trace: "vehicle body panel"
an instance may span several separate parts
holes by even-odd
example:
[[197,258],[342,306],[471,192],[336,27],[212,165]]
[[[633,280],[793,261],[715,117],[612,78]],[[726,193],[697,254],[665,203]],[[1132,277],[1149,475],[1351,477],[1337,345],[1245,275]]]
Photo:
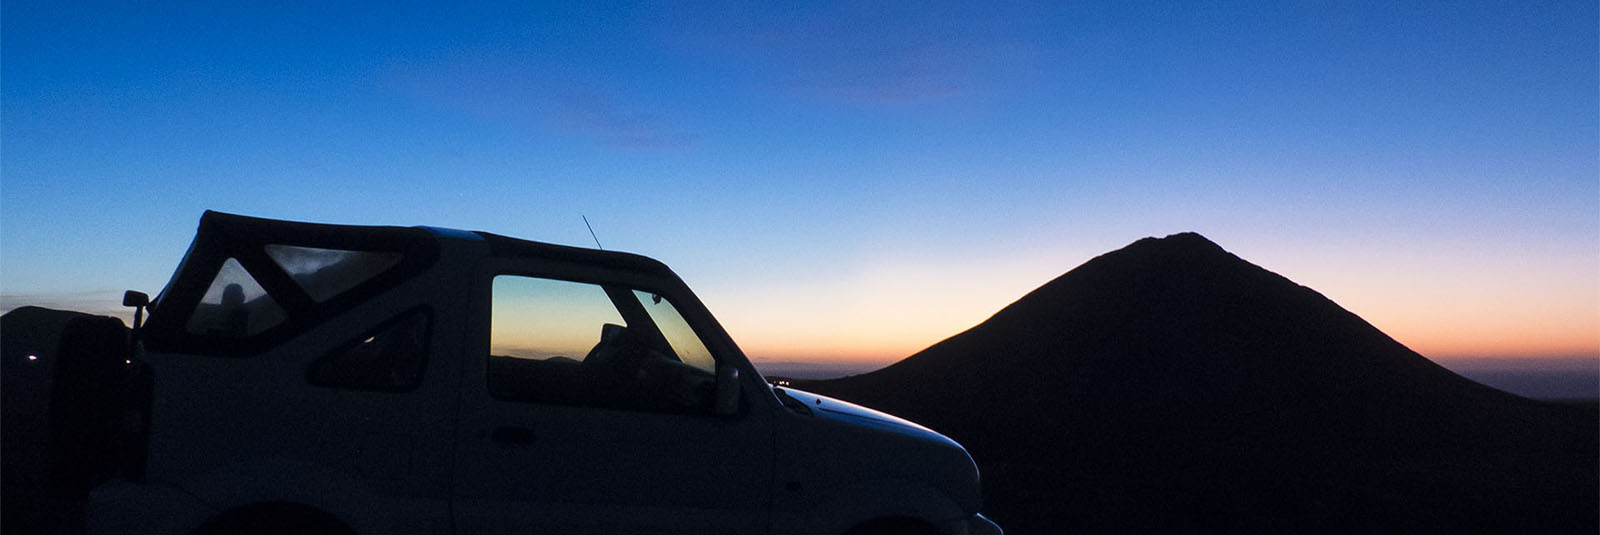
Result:
[[[946,437],[910,422],[841,401],[792,390],[774,392],[689,288],[665,265],[642,256],[530,242],[490,234],[430,228],[354,227],[270,221],[207,212],[188,255],[156,303],[135,356],[154,376],[142,480],[114,480],[94,490],[89,505],[91,533],[186,533],[222,513],[261,503],[291,503],[328,513],[359,533],[842,533],[867,520],[888,517],[917,518],[947,534],[992,532],[979,511],[977,471],[966,451]],[[628,289],[672,306],[715,360],[717,381],[737,381],[739,404],[730,415],[707,411],[675,413],[543,403],[497,397],[489,386],[493,283],[497,276],[533,277]],[[426,349],[419,380],[402,388],[363,389],[329,386],[314,378],[318,364],[349,347],[375,343],[391,326],[420,317],[425,332],[413,341]],[[260,254],[262,244],[285,243],[300,247],[361,249],[368,240],[415,255],[341,293],[317,294]],[[281,306],[287,318],[233,342],[214,331],[197,331],[178,314],[209,306],[227,258],[238,262]]]
[[[468,319],[469,330],[461,394],[461,421],[456,452],[455,510],[458,530],[473,533],[509,533],[525,531],[528,526],[560,525],[562,533],[759,533],[767,531],[771,462],[770,405],[758,395],[764,390],[755,372],[735,349],[719,344],[707,344],[724,364],[745,367],[744,409],[736,416],[666,414],[505,401],[492,398],[486,391],[491,282],[496,275],[519,275],[599,283],[612,283],[654,291],[680,303],[693,298],[676,278],[532,258],[488,258],[480,265],[470,294],[476,298]],[[526,441],[496,441],[492,435],[501,428],[527,434]]]
[[774,533],[841,533],[866,520],[888,516],[920,518],[936,526],[962,525],[978,509],[977,472],[965,450],[949,439],[913,423],[883,413],[830,398],[790,388],[782,388],[787,395],[811,409],[810,414],[793,411],[776,426],[779,463],[775,472]]

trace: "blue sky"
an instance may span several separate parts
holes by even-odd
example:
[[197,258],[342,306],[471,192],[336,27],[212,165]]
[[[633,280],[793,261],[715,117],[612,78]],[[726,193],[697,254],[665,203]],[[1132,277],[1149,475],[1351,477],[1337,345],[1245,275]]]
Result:
[[996,4],[901,3],[569,5],[388,3],[332,7],[316,3],[261,6],[7,1],[0,9],[0,290],[6,307],[31,303],[109,309],[123,288],[160,289],[205,209],[307,221],[459,227],[573,245],[592,244],[580,216],[587,216],[605,247],[645,253],[675,266],[752,356],[792,360],[893,360],[976,323],[1029,290],[1092,257],[1148,235],[1197,230],[1245,258],[1322,292],[1419,351],[1436,358],[1600,355],[1600,118],[1594,2],[1461,2],[1444,5],[1338,2]]

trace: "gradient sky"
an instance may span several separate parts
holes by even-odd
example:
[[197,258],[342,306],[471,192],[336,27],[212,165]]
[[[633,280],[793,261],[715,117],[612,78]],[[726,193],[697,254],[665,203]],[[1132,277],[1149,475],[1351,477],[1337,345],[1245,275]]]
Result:
[[26,303],[112,311],[123,288],[158,291],[181,256],[203,209],[318,222],[452,226],[584,247],[593,243],[580,216],[587,216],[604,247],[656,256],[682,274],[750,355],[760,360],[892,361],[966,328],[1060,273],[1141,237],[1196,230],[1248,260],[1312,287],[1430,358],[1600,356],[1600,118],[1596,2],[1361,2],[948,4],[933,2],[750,5],[740,2],[642,6],[386,2],[365,6],[136,2],[76,3],[6,0],[0,10],[0,289],[6,309]]

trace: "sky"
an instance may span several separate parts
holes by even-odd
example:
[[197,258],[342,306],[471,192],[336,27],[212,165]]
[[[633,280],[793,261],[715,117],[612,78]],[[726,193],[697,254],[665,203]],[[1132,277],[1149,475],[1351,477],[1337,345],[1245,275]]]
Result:
[[903,2],[432,3],[43,2],[8,0],[0,8],[0,302],[113,312],[124,288],[158,292],[184,252],[203,210],[328,223],[443,226],[646,254],[672,265],[754,360],[885,364],[957,333],[1081,262],[1142,238],[1195,230],[1243,258],[1323,293],[1415,350],[1439,361],[1600,359],[1600,43],[1595,2]]

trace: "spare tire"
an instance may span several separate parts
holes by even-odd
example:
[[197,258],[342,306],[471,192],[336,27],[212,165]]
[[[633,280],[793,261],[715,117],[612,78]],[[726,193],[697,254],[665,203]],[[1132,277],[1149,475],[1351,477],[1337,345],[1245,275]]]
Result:
[[53,463],[56,476],[67,489],[87,495],[88,491],[116,473],[118,461],[122,458],[119,438],[128,359],[128,330],[118,318],[85,315],[68,322],[62,335],[51,398]]
[[0,316],[0,382],[3,430],[4,465],[0,470],[7,532],[81,532],[80,507],[89,490],[116,474],[121,457],[119,438],[127,372],[128,330],[119,319],[36,307],[22,307]]

